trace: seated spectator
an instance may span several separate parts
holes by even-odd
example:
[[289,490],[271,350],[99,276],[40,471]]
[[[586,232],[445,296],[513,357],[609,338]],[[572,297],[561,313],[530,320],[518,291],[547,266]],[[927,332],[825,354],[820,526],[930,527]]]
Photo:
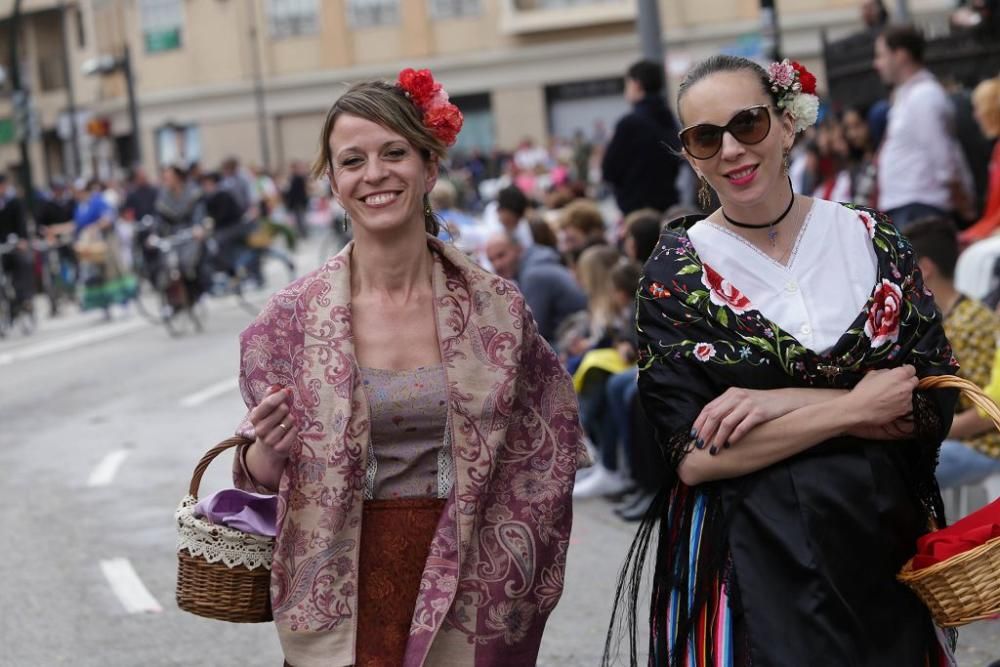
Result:
[[848,148],[847,172],[849,179],[849,201],[856,204],[871,207],[876,206],[876,193],[875,188],[877,179],[875,153],[875,148],[865,115],[860,109],[853,107],[847,109],[842,116],[841,123]]
[[579,199],[568,204],[562,211],[557,224],[560,249],[567,258],[569,265],[573,267],[583,251],[596,244],[603,244],[607,242],[605,222],[601,211],[596,202],[586,199]]
[[963,251],[960,255],[955,270],[955,285],[960,292],[972,298],[980,300],[986,303],[991,303],[990,295],[996,293],[1000,286],[1000,235],[995,235],[974,243]]
[[619,455],[627,403],[622,405],[629,382],[635,383],[635,374],[625,379],[619,378],[635,360],[635,346],[632,338],[634,311],[633,295],[639,279],[639,269],[627,272],[624,282],[635,279],[631,289],[618,289],[613,278],[616,267],[626,260],[611,246],[602,245],[589,248],[581,254],[578,270],[579,281],[588,298],[587,331],[572,342],[571,353],[581,356],[579,363],[569,364],[580,399],[580,415],[585,431],[598,451],[600,461],[593,472],[578,483],[574,490],[574,497],[581,498],[603,495],[619,495],[634,486],[630,478],[620,467],[625,457]]
[[812,195],[816,198],[840,202],[851,201],[850,174],[847,168],[849,149],[840,121],[836,117],[830,116],[818,127],[816,144],[819,152],[818,175],[818,183]]
[[428,197],[430,205],[441,222],[440,238],[446,241],[453,241],[465,251],[476,255],[485,240],[481,235],[482,226],[478,224],[476,220],[458,208],[458,190],[451,181],[441,178],[436,183]]
[[[958,252],[957,231],[949,221],[942,219],[928,219],[913,223],[908,234],[926,285],[934,294],[935,303],[944,315],[944,328],[960,366],[958,375],[981,387],[988,385],[997,345],[995,337],[1000,329],[1000,318],[977,301],[955,290],[953,279]],[[942,445],[936,476],[942,489],[976,483],[1000,471],[1000,436],[991,421],[982,417],[969,401],[962,398],[948,437]]]
[[551,248],[542,245],[523,247],[511,232],[499,232],[486,241],[486,256],[497,275],[517,283],[532,313],[541,335],[550,343],[554,342],[557,328],[568,316],[586,309],[587,305],[586,297],[566,267],[562,265],[558,253]]
[[497,195],[496,208],[496,213],[500,223],[506,231],[514,236],[521,247],[526,248],[532,245],[534,241],[529,224],[525,217],[529,207],[529,201],[526,195],[516,186],[512,185],[501,189]]
[[[973,243],[996,233],[1000,227],[1000,141],[996,141],[989,164],[989,175],[987,187],[986,203],[981,218],[961,233],[960,238],[963,244]],[[995,140],[1000,134],[1000,76],[981,82],[974,90],[972,96],[974,115],[984,136]]]
[[623,223],[624,233],[622,244],[623,251],[628,258],[641,264],[645,263],[655,247],[662,230],[663,215],[654,209],[640,209],[626,216]]
[[550,224],[543,218],[537,215],[528,215],[528,222],[532,235],[534,243],[540,245],[552,248],[558,252],[558,240],[555,232]]

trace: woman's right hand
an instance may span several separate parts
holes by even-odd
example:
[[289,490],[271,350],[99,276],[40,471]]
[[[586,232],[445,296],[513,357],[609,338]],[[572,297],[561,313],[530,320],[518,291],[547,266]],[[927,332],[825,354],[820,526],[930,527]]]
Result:
[[918,381],[915,368],[911,365],[905,365],[897,368],[869,371],[847,396],[852,403],[852,417],[858,427],[881,427],[892,423],[911,414],[913,410],[913,393],[917,387]]
[[289,456],[298,435],[298,428],[290,418],[289,402],[293,390],[276,385],[269,389],[269,393],[250,413],[249,418],[254,427],[257,438],[256,443],[270,460],[283,463]]

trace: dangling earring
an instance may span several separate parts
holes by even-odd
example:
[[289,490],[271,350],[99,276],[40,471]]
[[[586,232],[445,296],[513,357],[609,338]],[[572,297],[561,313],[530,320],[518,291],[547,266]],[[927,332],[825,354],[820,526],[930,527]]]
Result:
[[349,213],[345,210],[343,217],[341,221],[341,232],[346,233],[348,228],[351,223]]
[[433,216],[434,212],[429,202],[425,200],[424,207],[424,214],[425,218]]
[[782,163],[783,167],[783,174],[788,177],[790,166],[789,158],[790,156],[790,151],[783,151],[783,159]]
[[704,176],[700,176],[700,184],[697,195],[700,206],[703,210],[707,210],[712,205],[712,195],[710,187],[707,180]]

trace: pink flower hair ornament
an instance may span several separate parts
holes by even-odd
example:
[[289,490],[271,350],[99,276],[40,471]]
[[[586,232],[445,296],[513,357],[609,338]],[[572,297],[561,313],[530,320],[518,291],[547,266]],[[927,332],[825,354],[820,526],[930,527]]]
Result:
[[799,63],[786,59],[780,62],[775,62],[768,66],[767,73],[770,89],[776,100],[777,107],[788,111],[794,120],[796,132],[800,132],[813,125],[818,117],[819,100],[816,94],[816,77]]
[[464,118],[458,107],[449,101],[449,97],[440,84],[435,81],[429,69],[415,70],[407,67],[399,73],[397,84],[420,111],[425,127],[448,148],[454,144],[463,124]]

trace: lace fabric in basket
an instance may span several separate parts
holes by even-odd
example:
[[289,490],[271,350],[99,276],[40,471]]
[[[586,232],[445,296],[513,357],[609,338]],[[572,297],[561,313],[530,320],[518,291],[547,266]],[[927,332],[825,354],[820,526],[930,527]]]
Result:
[[220,525],[210,523],[194,515],[194,508],[198,501],[195,497],[189,494],[182,501],[175,513],[178,529],[177,551],[186,550],[190,555],[204,558],[208,563],[221,562],[231,568],[242,566],[248,569],[265,568],[270,570],[273,553],[273,538],[246,533]]

